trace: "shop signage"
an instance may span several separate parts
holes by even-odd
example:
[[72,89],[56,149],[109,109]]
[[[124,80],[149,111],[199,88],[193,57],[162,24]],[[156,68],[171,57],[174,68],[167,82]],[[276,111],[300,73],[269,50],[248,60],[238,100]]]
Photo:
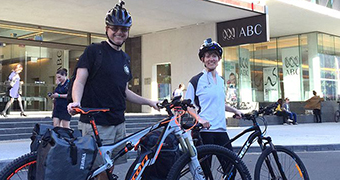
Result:
[[265,42],[269,41],[269,33],[268,26],[267,15],[261,15],[229,21],[217,23],[217,36],[219,44],[224,47],[229,46],[233,46],[250,43],[254,43]]
[[278,83],[279,79],[278,71],[276,66],[272,67],[269,67],[263,68],[263,74],[264,92],[264,100],[267,101],[273,102],[277,101],[278,97],[278,93],[279,87],[278,89],[279,81]]
[[285,97],[289,97],[291,101],[299,101],[301,97],[301,77],[302,79],[301,72],[301,66],[299,54],[299,50],[296,46],[291,48],[283,48],[282,51],[282,57],[283,81],[285,96]]
[[250,65],[249,58],[250,60],[250,53],[248,49],[240,48],[239,63],[239,77],[240,85],[239,85],[241,97],[240,95],[240,102],[251,102],[252,100],[251,82]]

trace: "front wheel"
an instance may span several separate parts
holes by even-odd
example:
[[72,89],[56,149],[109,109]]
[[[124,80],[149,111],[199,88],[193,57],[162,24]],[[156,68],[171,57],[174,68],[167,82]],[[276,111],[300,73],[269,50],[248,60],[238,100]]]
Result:
[[[228,149],[221,146],[213,145],[204,145],[197,147],[198,158],[206,180],[221,179],[235,179],[250,180],[251,178],[249,171],[243,161],[237,157],[237,155]],[[190,153],[185,153],[178,159],[172,167],[168,175],[167,180],[176,180],[183,179],[181,180],[187,179],[194,180],[196,179],[189,169],[189,165],[191,161]]]
[[25,180],[35,180],[35,171],[37,156],[37,152],[33,152],[26,154],[14,160],[1,170],[0,175],[0,179],[3,180],[18,180],[16,179]]
[[[310,180],[308,175],[307,170],[300,158],[292,151],[282,146],[275,146],[277,154],[277,161],[275,157],[275,153],[271,147],[266,148],[259,157],[255,167],[254,178],[256,180],[266,179],[277,180],[281,180],[285,179],[284,176],[289,180]],[[281,164],[284,175],[280,172],[280,166]]]
[[337,110],[334,115],[334,120],[335,122],[339,122],[340,118],[340,111],[338,110]]

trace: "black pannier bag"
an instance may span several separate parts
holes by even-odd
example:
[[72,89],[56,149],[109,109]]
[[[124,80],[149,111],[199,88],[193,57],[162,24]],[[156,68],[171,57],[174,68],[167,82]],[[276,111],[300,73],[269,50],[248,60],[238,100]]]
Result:
[[[176,134],[170,133],[164,142],[161,150],[155,163],[155,164],[152,165],[146,168],[146,169],[143,173],[142,179],[145,180],[165,180],[168,174],[168,173],[172,166],[176,161],[179,157],[181,155],[179,147],[179,143],[175,135]],[[141,149],[140,154],[136,161],[141,161],[144,157],[145,154],[149,154],[151,150],[153,153],[157,150],[155,146],[162,132],[158,131],[152,131],[146,135],[141,139],[140,144]],[[139,162],[135,163],[133,164],[139,164],[137,163]]]
[[[33,127],[31,138],[30,136],[31,141],[30,148],[31,152],[37,151],[42,141],[42,138],[43,136],[48,130],[53,129],[53,125],[45,124],[35,124],[34,129]],[[36,180],[35,175],[36,177],[36,165],[32,165],[34,166],[29,166],[28,173],[28,179],[31,180]]]
[[36,180],[86,180],[89,175],[94,161],[97,153],[97,146],[95,141],[92,136],[87,136],[81,137],[80,132],[71,130],[67,128],[56,127],[48,130],[44,135],[42,139],[42,142],[38,149]]
[[43,136],[49,129],[53,129],[54,128],[53,125],[45,124],[35,124],[34,129],[33,127],[31,138],[30,136],[31,141],[30,148],[31,152],[39,150],[38,149],[38,148],[42,141],[41,141]]

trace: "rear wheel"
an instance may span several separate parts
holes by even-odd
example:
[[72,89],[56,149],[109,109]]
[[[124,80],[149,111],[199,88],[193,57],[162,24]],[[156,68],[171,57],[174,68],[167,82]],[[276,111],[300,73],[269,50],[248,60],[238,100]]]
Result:
[[[239,179],[246,180],[251,179],[251,175],[250,175],[249,171],[241,159],[238,158],[237,155],[228,149],[221,146],[213,145],[204,145],[197,147],[198,158],[204,173],[205,179],[209,180],[222,179]],[[168,175],[167,180],[179,180],[179,179],[183,180],[187,179],[188,180],[194,180],[196,179],[191,173],[189,169],[189,165],[191,161],[190,153],[185,153],[180,157],[172,167]]]
[[4,167],[0,173],[0,179],[3,180],[35,180],[35,171],[37,156],[37,152],[32,152],[27,154],[26,154],[16,159],[10,163],[5,167]]
[[257,180],[267,179],[274,180],[280,180],[284,179],[282,174],[280,173],[279,166],[281,165],[284,174],[288,180],[310,180],[308,175],[307,170],[304,165],[300,158],[293,152],[286,148],[282,146],[275,146],[277,153],[278,160],[279,164],[277,162],[274,157],[275,155],[273,149],[269,147],[263,151],[258,160],[255,167],[254,179]]

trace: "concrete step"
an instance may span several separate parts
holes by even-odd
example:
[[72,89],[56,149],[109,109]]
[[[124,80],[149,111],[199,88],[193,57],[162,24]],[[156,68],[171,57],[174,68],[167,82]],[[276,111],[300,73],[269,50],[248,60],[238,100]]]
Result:
[[[0,119],[0,141],[3,140],[26,139],[30,138],[34,125],[38,123],[41,124],[52,124],[52,118],[47,116],[45,117],[29,117],[23,118],[11,117]],[[126,116],[126,130],[128,134],[130,134],[150,126],[161,120],[167,116],[163,115],[134,115],[132,116]],[[79,116],[73,117],[71,119],[70,125],[72,129],[77,129]]]

